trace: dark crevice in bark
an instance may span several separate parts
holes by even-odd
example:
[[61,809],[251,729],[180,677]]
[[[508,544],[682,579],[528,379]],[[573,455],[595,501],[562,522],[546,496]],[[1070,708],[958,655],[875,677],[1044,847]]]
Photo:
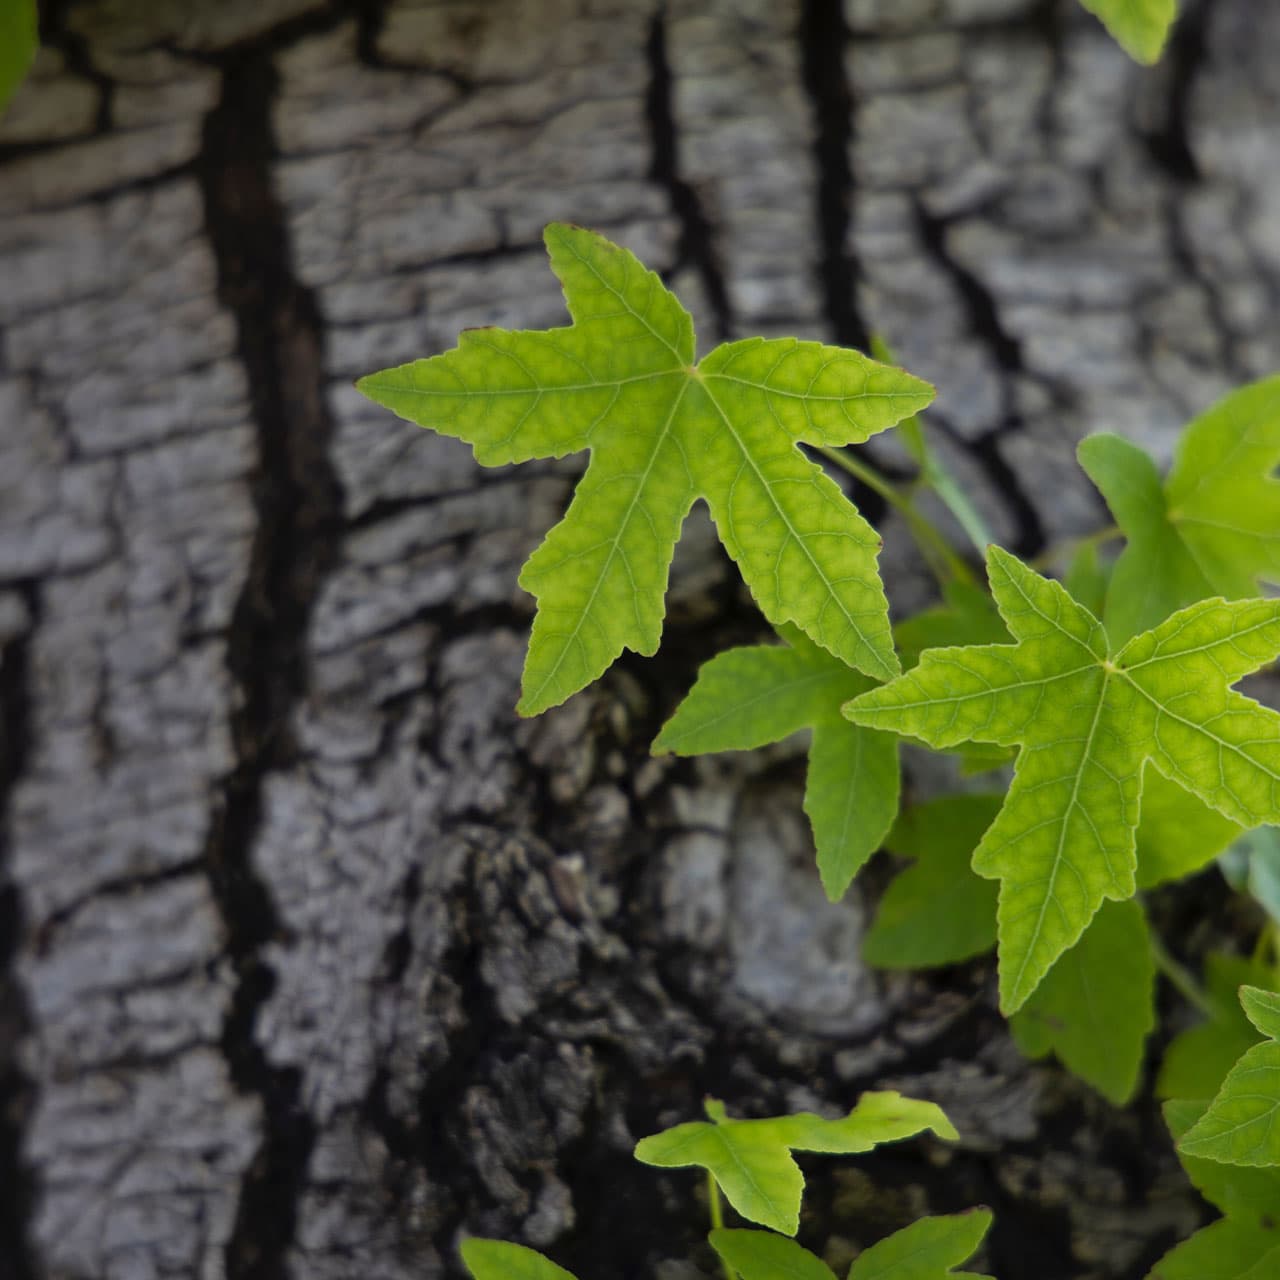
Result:
[[1034,556],[1044,549],[1047,544],[1045,529],[1034,502],[1030,498],[1017,473],[1001,453],[999,441],[1003,431],[996,429],[969,442],[968,447],[975,460],[983,467],[995,491],[1003,499],[1015,521],[1017,530],[1012,551],[1024,558]]
[[292,274],[287,222],[272,188],[272,105],[278,82],[271,54],[280,37],[279,28],[258,44],[239,47],[224,64],[222,99],[206,119],[198,167],[208,235],[217,265],[219,299],[237,321],[239,355],[247,374],[260,459],[252,485],[257,522],[248,577],[233,615],[227,661],[240,700],[231,722],[237,763],[219,798],[205,852],[211,885],[223,918],[238,983],[220,1041],[237,1088],[262,1100],[263,1142],[242,1186],[236,1220],[225,1254],[229,1280],[265,1280],[283,1275],[308,1160],[317,1135],[300,1097],[298,1071],[272,1065],[255,1036],[258,1013],[272,993],[276,978],[261,955],[263,946],[283,932],[269,890],[253,867],[251,849],[261,824],[265,778],[295,757],[288,718],[307,687],[306,635],[313,602],[336,557],[341,524],[341,491],[326,454],[332,430],[324,395],[322,319],[314,297]]
[[1193,0],[1179,15],[1160,63],[1160,71],[1165,77],[1166,91],[1161,118],[1145,139],[1149,153],[1163,171],[1178,184],[1198,184],[1202,176],[1191,142],[1188,120],[1191,95],[1195,80],[1207,59],[1208,5],[1202,0]]
[[999,450],[999,437],[1022,424],[1012,404],[1014,378],[1027,374],[1019,339],[1003,326],[996,297],[977,275],[952,255],[947,244],[948,219],[930,213],[921,200],[914,200],[915,225],[926,255],[950,281],[966,312],[972,334],[985,346],[1000,373],[1004,404],[1003,418],[992,430],[967,443],[971,456],[983,467],[995,492],[1001,497],[1018,526],[1014,548],[1020,556],[1034,555],[1044,547],[1046,539],[1041,518],[1015,472]]
[[28,1234],[35,1197],[35,1181],[22,1159],[23,1137],[34,1101],[34,1084],[21,1072],[16,1051],[32,1026],[25,998],[11,972],[24,926],[22,906],[16,886],[8,881],[7,869],[12,827],[11,804],[13,791],[25,767],[29,749],[30,715],[29,687],[30,640],[39,608],[33,588],[23,592],[28,614],[27,629],[7,642],[0,654],[0,1273],[12,1280],[35,1280],[37,1273]]
[[673,105],[673,78],[667,52],[667,27],[665,11],[659,8],[652,19],[646,51],[650,76],[645,105],[652,146],[650,179],[666,189],[673,212],[679,220],[680,232],[673,272],[687,266],[696,271],[715,318],[715,341],[725,341],[733,335],[734,325],[727,287],[715,247],[712,224],[694,187],[680,175],[678,130]]
[[840,0],[804,0],[799,27],[802,75],[812,105],[817,199],[816,230],[821,255],[817,267],[817,284],[833,339],[837,344],[867,351],[871,334],[857,307],[858,263],[847,242],[855,182],[849,153],[854,140],[854,97],[844,68],[849,35]]
[[968,268],[951,255],[946,242],[948,220],[930,213],[922,201],[916,199],[914,208],[917,230],[926,255],[948,278],[958,294],[968,316],[972,331],[990,351],[999,369],[1006,375],[1022,372],[1024,367],[1019,341],[1005,329],[1001,321],[995,297],[983,282]]
[[[856,257],[849,246],[849,229],[856,184],[849,153],[855,136],[853,91],[846,72],[845,57],[851,37],[840,0],[804,0],[798,28],[802,76],[812,107],[813,151],[816,190],[815,229],[819,254],[816,266],[816,285],[833,342],[865,351],[870,347],[870,331],[858,308],[857,293],[860,271]],[[888,512],[884,498],[860,482],[844,476],[839,481],[868,520],[877,525]]]

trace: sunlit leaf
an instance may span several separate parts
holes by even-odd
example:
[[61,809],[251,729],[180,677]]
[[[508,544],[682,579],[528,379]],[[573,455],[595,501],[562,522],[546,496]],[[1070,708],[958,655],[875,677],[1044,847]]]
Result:
[[535,1251],[520,1245],[492,1239],[470,1238],[463,1242],[460,1250],[465,1264],[475,1280],[575,1280],[572,1275]]
[[683,520],[698,497],[706,500],[720,536],[766,617],[775,624],[794,623],[840,660],[878,679],[897,673],[885,598],[876,563],[880,539],[827,475],[796,447],[803,442],[824,447],[862,441],[929,403],[934,392],[926,383],[855,352],[792,339],[750,339],[721,345],[696,364],[693,321],[672,293],[630,253],[578,227],[552,223],[544,233],[553,268],[563,285],[573,325],[545,331],[469,330],[448,353],[370,375],[357,384],[363,393],[409,420],[471,443],[479,463],[492,466],[589,450],[591,459],[567,513],[525,565],[520,584],[539,598],[518,710],[530,716],[561,702],[598,677],[624,649],[652,655],[659,644],[669,566]]
[[890,1091],[863,1094],[856,1107],[840,1120],[827,1120],[811,1112],[754,1120],[728,1119],[723,1104],[711,1099],[705,1105],[710,1120],[689,1122],[641,1140],[634,1151],[637,1160],[664,1168],[700,1166],[710,1170],[730,1204],[743,1217],[791,1236],[797,1230],[804,1179],[790,1152],[794,1150],[835,1154],[858,1153],[929,1130],[944,1138],[955,1140],[959,1136],[937,1104],[909,1099]]
[[924,1218],[878,1242],[860,1254],[851,1267],[847,1280],[987,1280],[972,1273],[955,1272],[954,1268],[967,1260],[979,1246],[993,1221],[990,1211],[976,1209],[962,1214]]
[[1145,761],[1242,826],[1280,821],[1280,716],[1229,687],[1280,653],[1280,601],[1209,601],[1193,605],[1113,651],[1098,620],[1055,583],[1035,573],[1008,553],[993,547],[988,555],[988,580],[1015,643],[929,650],[907,674],[855,698],[844,711],[856,723],[920,738],[937,749],[969,739],[1022,747],[1006,803],[974,853],[975,871],[1001,881],[998,919],[1002,1008],[1009,1014],[1020,1008],[1057,958],[1076,942],[1104,899],[1124,900],[1136,891],[1135,837]]
[[1135,61],[1146,64],[1153,64],[1159,59],[1176,16],[1176,0],[1080,0],[1084,7],[1099,17],[1113,37]]

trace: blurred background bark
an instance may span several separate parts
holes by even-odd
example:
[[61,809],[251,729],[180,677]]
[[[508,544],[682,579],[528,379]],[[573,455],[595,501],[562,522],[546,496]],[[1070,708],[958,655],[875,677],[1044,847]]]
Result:
[[[665,646],[530,724],[513,715],[531,601],[515,586],[519,565],[563,508],[581,459],[480,473],[464,446],[400,424],[351,389],[359,373],[447,348],[464,325],[547,326],[565,318],[538,236],[551,218],[597,227],[660,269],[694,311],[703,341],[782,332],[864,346],[874,331],[940,392],[929,422],[1002,543],[1026,555],[1105,520],[1072,455],[1088,430],[1115,429],[1166,457],[1181,423],[1232,385],[1280,368],[1280,6],[1249,0],[1189,0],[1162,65],[1140,70],[1069,0],[200,0],[49,3],[43,53],[0,125],[0,1272],[8,1277],[421,1280],[455,1271],[459,1231],[499,1235],[547,1249],[586,1280],[699,1274],[700,1180],[643,1169],[628,1154],[636,1137],[696,1114],[707,1092],[740,1114],[849,1106],[864,1087],[894,1087],[942,1102],[964,1135],[956,1150],[915,1143],[862,1160],[813,1160],[804,1241],[838,1259],[921,1213],[989,1203],[998,1213],[983,1265],[1004,1280],[1138,1276],[1204,1212],[1180,1176],[1149,1090],[1119,1113],[1051,1066],[1023,1063],[995,1013],[989,963],[918,978],[874,974],[858,956],[871,887],[832,907],[821,896],[799,807],[802,758],[793,744],[748,757],[652,762],[646,746],[707,655],[763,630],[698,512],[677,555]],[[899,609],[927,598],[924,573],[894,521],[868,501],[887,538],[883,567]],[[869,449],[890,470],[906,459],[884,440]]]

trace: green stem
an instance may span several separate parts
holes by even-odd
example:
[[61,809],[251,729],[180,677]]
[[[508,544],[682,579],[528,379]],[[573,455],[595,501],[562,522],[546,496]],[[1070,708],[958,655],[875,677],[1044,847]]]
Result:
[[[707,1176],[709,1211],[713,1231],[723,1228],[723,1212],[719,1188],[714,1175],[708,1170]],[[722,1256],[721,1263],[726,1280],[737,1280],[733,1270]]]
[[1207,1017],[1214,1020],[1218,1015],[1215,1006],[1191,973],[1170,954],[1153,930],[1150,934],[1150,946],[1157,968],[1184,997]]
[[920,513],[908,496],[902,493],[876,470],[849,451],[814,445],[816,451],[872,490],[904,516],[915,540],[935,576],[943,586],[953,578],[963,582],[973,582],[973,576],[968,567],[929,520]]

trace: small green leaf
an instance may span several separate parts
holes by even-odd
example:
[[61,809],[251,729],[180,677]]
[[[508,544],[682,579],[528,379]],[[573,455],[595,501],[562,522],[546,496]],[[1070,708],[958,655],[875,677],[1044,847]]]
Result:
[[1241,984],[1264,982],[1271,976],[1268,969],[1247,959],[1222,953],[1211,953],[1205,963],[1205,989],[1215,1016],[1175,1036],[1165,1053],[1156,1085],[1157,1094],[1164,1098],[1209,1099],[1217,1093],[1230,1069],[1240,1057],[1258,1042],[1258,1034],[1243,1013],[1237,994]]
[[1155,972],[1146,917],[1136,901],[1105,903],[1074,947],[1059,958],[1035,992],[1012,1020],[1011,1028],[1021,1049],[1034,1058],[1052,1051],[1075,1074],[1095,1087],[1115,1105],[1126,1104],[1136,1088],[1147,1036],[1155,1024]]
[[975,1209],[962,1214],[924,1218],[878,1242],[860,1254],[851,1267],[848,1280],[984,1280],[972,1273],[955,1272],[954,1268],[967,1260],[976,1251],[992,1222],[992,1214],[986,1209]]
[[772,1232],[744,1229],[719,1229],[710,1232],[709,1240],[721,1259],[744,1280],[835,1280],[834,1274],[822,1260],[790,1238]]
[[1280,582],[1280,485],[1273,475],[1280,460],[1280,376],[1272,376],[1231,393],[1188,426],[1181,439],[1172,468],[1162,487],[1153,462],[1140,449],[1111,435],[1089,437],[1079,447],[1080,462],[1106,498],[1129,543],[1115,565],[1104,619],[1113,643],[1119,643],[1177,609],[1217,594],[1232,599],[1260,595],[1260,584]]
[[463,1242],[460,1250],[465,1264],[475,1280],[575,1280],[572,1275],[532,1249],[502,1241],[471,1237]]
[[1274,1268],[1280,1267],[1280,1239],[1275,1231],[1222,1219],[1197,1232],[1162,1257],[1149,1272],[1148,1280],[1269,1280],[1280,1272]]
[[936,1104],[904,1098],[893,1091],[863,1094],[854,1110],[840,1120],[827,1120],[811,1112],[751,1121],[728,1119],[722,1103],[709,1099],[706,1108],[711,1122],[689,1122],[641,1140],[634,1151],[638,1161],[665,1168],[700,1166],[710,1170],[732,1207],[745,1218],[791,1236],[797,1231],[804,1176],[789,1153],[793,1150],[839,1154],[858,1153],[929,1130],[951,1141],[959,1136]]
[[1080,464],[1103,495],[1129,543],[1114,565],[1102,617],[1112,644],[1118,645],[1182,607],[1217,594],[1168,516],[1166,497],[1156,465],[1143,450],[1121,437],[1104,433],[1088,437],[1077,447]]
[[409,420],[471,443],[478,463],[491,466],[590,450],[590,462],[565,516],[526,563],[519,582],[538,599],[518,711],[529,716],[556,705],[597,678],[625,648],[650,656],[659,645],[669,567],[682,522],[696,499],[706,499],[721,539],[767,618],[776,625],[793,622],[836,657],[878,679],[897,674],[885,596],[876,565],[880,539],[820,467],[801,453],[800,443],[829,446],[860,442],[927,404],[934,393],[928,384],[852,351],[789,339],[752,339],[721,345],[695,365],[693,321],[672,293],[630,253],[582,228],[552,223],[544,233],[553,269],[562,282],[573,325],[536,333],[486,329],[463,332],[454,351],[368,376],[356,384],[364,394]]
[[804,726],[813,726],[804,803],[813,828],[818,866],[824,888],[832,902],[840,899],[857,871],[877,848],[894,819],[898,807],[899,775],[896,737],[852,725],[840,715],[840,703],[871,686],[871,682],[811,642],[797,628],[783,628],[789,646],[743,647],[718,655],[701,667],[695,685],[655,740],[652,751],[689,755],[712,751],[750,749],[780,740]]
[[939,749],[970,739],[1021,747],[1010,794],[973,855],[974,870],[1001,882],[998,918],[1002,1007],[1008,1015],[1020,1008],[1057,958],[1076,942],[1104,899],[1130,898],[1137,887],[1135,839],[1145,761],[1226,816],[1247,826],[1280,821],[1280,715],[1231,690],[1230,685],[1280,653],[1280,601],[1211,601],[1192,605],[1113,652],[1098,621],[1059,585],[1036,574],[1007,552],[992,547],[987,572],[1000,611],[1017,643],[929,650],[910,672],[845,704],[845,715],[865,727],[912,735]]
[[[1280,1045],[1273,1037],[1248,1049],[1230,1071],[1205,1113],[1182,1138],[1178,1149],[1185,1155],[1247,1166],[1280,1166]],[[1266,1036],[1280,1030],[1280,995],[1246,986],[1241,989],[1241,1004],[1254,1026]]]
[[34,0],[0,0],[0,115],[25,76],[35,56],[39,46],[37,5]]
[[1280,994],[1252,986],[1243,986],[1240,991],[1240,1001],[1245,1013],[1249,1020],[1259,1033],[1274,1040],[1280,1040]]
[[863,956],[869,963],[886,968],[921,968],[960,962],[989,950],[996,942],[997,887],[974,874],[969,865],[974,848],[995,817],[1002,800],[998,795],[956,794],[905,809],[883,843],[894,853],[915,859],[914,864],[897,875],[881,899],[874,922],[864,939]]
[[[1280,1168],[1251,1168],[1192,1157],[1180,1152],[1180,1158],[1194,1186],[1211,1203],[1236,1223],[1250,1227],[1277,1230],[1277,1208],[1280,1204]],[[1166,1122],[1175,1141],[1179,1142],[1208,1109],[1208,1101],[1179,1099],[1166,1102],[1163,1109]]]
[[1158,61],[1176,16],[1176,0],[1080,0],[1084,7],[1100,19],[1113,37],[1136,62],[1150,65]]

